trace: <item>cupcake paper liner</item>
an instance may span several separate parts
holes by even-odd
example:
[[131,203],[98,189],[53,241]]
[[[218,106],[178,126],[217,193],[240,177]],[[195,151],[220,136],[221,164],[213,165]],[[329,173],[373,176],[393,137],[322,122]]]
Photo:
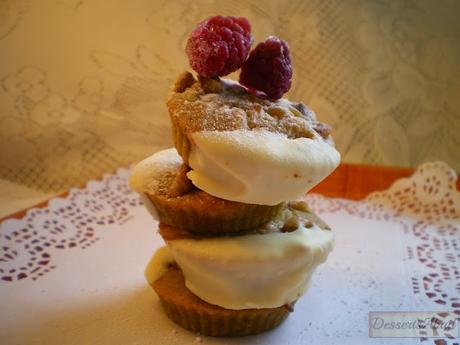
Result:
[[158,213],[160,222],[170,226],[186,230],[195,234],[212,234],[237,233],[255,228],[273,219],[280,211],[284,207],[283,203],[274,206],[247,204],[229,201],[210,196],[203,191],[193,192],[194,193],[201,193],[200,195],[171,198],[158,197],[152,194],[146,194],[154,205]]

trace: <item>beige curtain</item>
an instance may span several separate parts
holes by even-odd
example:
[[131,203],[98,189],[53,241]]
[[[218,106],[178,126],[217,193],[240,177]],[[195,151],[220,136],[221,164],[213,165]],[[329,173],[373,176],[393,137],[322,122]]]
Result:
[[332,125],[334,138],[345,162],[414,166],[428,160],[444,160],[459,172],[460,168],[460,1],[381,1],[327,0],[257,1],[241,0],[235,1],[9,0],[0,0],[0,177],[4,191],[8,191],[8,198],[20,195],[42,195],[68,189],[138,160],[157,150],[171,145],[169,123],[164,101],[170,86],[178,73],[189,67],[183,49],[188,34],[197,22],[208,16],[217,14],[246,16],[252,23],[255,43],[274,33],[289,42],[294,60],[294,84],[287,97],[309,104],[322,120]]

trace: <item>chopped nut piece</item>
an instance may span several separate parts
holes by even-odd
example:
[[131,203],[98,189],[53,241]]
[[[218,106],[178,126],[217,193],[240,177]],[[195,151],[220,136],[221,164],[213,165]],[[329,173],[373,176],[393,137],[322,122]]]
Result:
[[304,217],[309,220],[313,223],[320,227],[323,230],[331,230],[331,229],[328,224],[324,222],[321,218],[314,213],[312,212],[308,213],[304,216]]
[[178,78],[174,85],[174,89],[173,89],[175,92],[182,93],[188,88],[194,84],[196,80],[190,72],[183,72]]
[[295,301],[294,302],[288,303],[283,306],[290,312],[293,312],[294,311],[294,307]]
[[313,227],[313,223],[311,221],[307,220],[304,221],[304,225],[306,228],[310,228]]
[[222,90],[222,85],[219,78],[218,77],[212,78],[208,78],[200,76],[198,76],[198,78],[201,84],[203,90],[206,94],[211,93],[220,93]]
[[306,212],[311,212],[311,211],[306,202],[302,201],[290,201],[288,205],[292,208],[299,211]]
[[300,137],[313,139],[315,135],[309,125],[303,125],[300,123],[292,121],[290,125],[286,125],[289,134],[293,137]]
[[266,112],[273,117],[279,120],[286,116],[286,113],[284,109],[279,107],[271,107],[267,109]]
[[313,124],[313,129],[318,133],[325,139],[330,135],[331,131],[331,127],[325,123],[317,122]]
[[305,117],[310,121],[316,120],[316,116],[315,115],[305,104],[301,103],[292,103],[292,106],[296,109]]
[[298,217],[294,215],[293,215],[286,220],[281,230],[281,232],[290,232],[294,231],[298,229],[299,225]]
[[290,107],[289,110],[294,116],[298,117],[302,117],[303,115],[299,110],[294,107]]

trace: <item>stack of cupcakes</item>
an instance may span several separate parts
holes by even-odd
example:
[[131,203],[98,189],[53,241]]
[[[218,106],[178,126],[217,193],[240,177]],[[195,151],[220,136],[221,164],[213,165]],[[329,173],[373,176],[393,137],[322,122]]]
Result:
[[[156,251],[146,270],[147,280],[156,292],[168,317],[189,330],[212,336],[238,336],[258,333],[276,327],[286,318],[296,301],[307,290],[313,270],[326,259],[333,246],[333,233],[308,207],[300,198],[338,166],[340,156],[333,146],[329,127],[317,121],[314,114],[303,104],[280,99],[290,81],[290,56],[286,43],[273,37],[258,45],[247,58],[252,41],[249,24],[245,18],[213,17],[201,22],[190,37],[187,48],[192,67],[199,73],[196,79],[189,71],[180,75],[167,101],[172,124],[175,147],[159,152],[135,165],[130,180],[131,187],[140,193],[147,208],[159,223],[159,232],[167,244]],[[218,78],[243,65],[240,83]],[[266,74],[262,83],[255,78],[252,71],[267,65],[274,75]],[[252,68],[261,55],[266,59]]]

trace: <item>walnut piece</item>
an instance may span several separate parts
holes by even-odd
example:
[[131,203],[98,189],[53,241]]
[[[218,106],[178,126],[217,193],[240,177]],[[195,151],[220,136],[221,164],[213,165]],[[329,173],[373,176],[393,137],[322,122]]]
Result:
[[299,221],[297,215],[292,215],[292,216],[285,220],[283,227],[281,228],[281,232],[292,232],[298,229],[299,225]]
[[180,74],[177,80],[174,85],[173,91],[178,93],[182,93],[188,88],[192,86],[196,81],[192,74],[189,72],[182,72],[184,73]]
[[320,134],[322,138],[327,139],[329,136],[331,132],[331,127],[328,125],[324,123],[319,122],[315,122],[313,125],[313,129],[318,133]]
[[208,78],[200,76],[198,76],[199,81],[203,90],[206,94],[211,93],[220,93],[222,90],[222,85],[219,78],[218,77],[214,78]]

